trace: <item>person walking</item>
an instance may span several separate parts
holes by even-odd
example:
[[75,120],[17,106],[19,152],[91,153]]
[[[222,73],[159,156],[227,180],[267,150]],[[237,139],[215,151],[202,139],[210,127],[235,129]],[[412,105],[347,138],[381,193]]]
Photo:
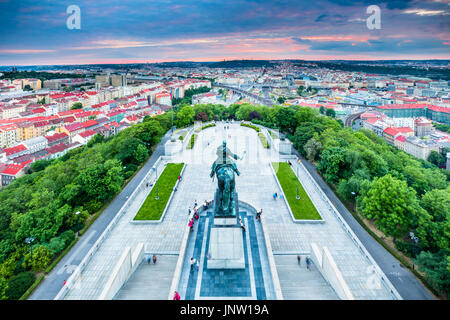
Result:
[[194,231],[193,230],[194,219],[192,217],[188,225],[190,227],[190,231]]
[[239,218],[239,222],[241,227],[244,231],[245,233],[246,230],[245,225],[244,225],[242,220],[240,216]]
[[192,272],[194,269],[194,264],[196,260],[197,259],[195,259],[192,257],[191,256],[190,263],[190,271]]
[[200,267],[199,260],[200,259],[196,259],[196,264],[197,272],[199,269],[199,265]]
[[301,265],[301,256],[299,255],[297,255],[298,264]]
[[188,208],[188,213],[189,217],[191,214],[191,210],[192,209]]
[[194,208],[196,208],[198,204],[197,200],[195,200],[194,204]]
[[263,210],[261,207],[260,211],[257,211],[256,214],[256,219],[259,220],[260,220],[260,218]]
[[149,265],[151,260],[150,256],[147,256],[147,262]]
[[176,291],[175,291],[173,300],[181,300],[181,298],[178,292]]
[[152,260],[153,260],[153,264],[156,264],[157,260],[157,259],[156,255],[153,255]]
[[311,263],[309,257],[306,257],[306,261],[307,269],[311,271],[310,264]]

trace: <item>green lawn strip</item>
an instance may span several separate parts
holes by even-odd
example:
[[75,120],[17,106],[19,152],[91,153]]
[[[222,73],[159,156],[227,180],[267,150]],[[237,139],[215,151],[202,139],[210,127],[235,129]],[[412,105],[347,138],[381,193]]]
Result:
[[195,143],[196,137],[197,139],[197,134],[192,134],[189,142],[186,147],[186,149],[192,149]]
[[[288,202],[295,219],[314,220],[323,220],[311,200],[308,196],[301,183],[299,183],[297,178],[288,163],[282,162],[273,162],[272,164],[273,166],[280,184],[283,190],[283,192]],[[298,200],[296,199],[297,191],[297,183],[299,186],[299,191],[300,199]]]
[[197,133],[207,128],[216,126],[216,124],[214,123],[210,123],[212,124],[205,125],[196,129],[195,128],[195,132],[197,132]]
[[239,125],[251,128],[257,131],[258,132],[260,132],[260,128],[256,126],[250,124],[244,123],[242,123]]
[[259,134],[258,132],[258,135],[261,141],[263,146],[268,149],[270,148],[270,146],[265,135],[264,134],[260,132]]
[[[134,220],[159,220],[164,210],[183,167],[185,163],[169,163],[159,177],[155,185],[152,189],[150,193],[134,218]],[[155,201],[156,192],[156,188],[158,191],[159,199]]]

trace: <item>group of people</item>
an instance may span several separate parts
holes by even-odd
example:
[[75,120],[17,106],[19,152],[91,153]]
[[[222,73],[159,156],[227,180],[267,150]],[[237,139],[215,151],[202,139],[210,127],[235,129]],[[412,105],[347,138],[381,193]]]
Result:
[[194,269],[194,268],[198,268],[196,269],[199,270],[199,259],[197,259],[193,257],[191,257],[190,260],[190,267],[191,265],[190,269],[191,273]]
[[[307,256],[305,259],[307,269],[311,271],[311,261],[309,257]],[[301,255],[297,255],[298,264],[301,265],[301,257],[302,259]]]
[[149,265],[152,260],[154,265],[155,263],[156,265],[157,259],[156,255],[151,256],[153,257],[148,256],[147,259],[147,260],[148,263]]
[[281,199],[283,199],[283,195],[281,193],[279,196],[277,192],[274,192],[273,197],[274,201],[275,200],[279,197]]

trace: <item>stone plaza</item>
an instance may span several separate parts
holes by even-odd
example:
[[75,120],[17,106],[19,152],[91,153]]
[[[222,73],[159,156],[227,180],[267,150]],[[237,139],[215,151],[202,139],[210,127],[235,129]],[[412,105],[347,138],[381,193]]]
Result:
[[[261,127],[261,131],[271,143],[271,148],[267,149],[263,147],[255,130],[240,126],[240,122],[226,123],[218,122],[215,126],[194,133],[198,135],[193,149],[187,149],[182,141],[171,142],[179,145],[157,161],[155,170],[149,170],[141,184],[134,192],[77,269],[55,299],[110,299],[135,300],[172,299],[175,289],[183,300],[218,299],[297,299],[301,300],[346,299],[402,299],[398,293],[344,221],[312,177],[295,156],[279,153],[278,141],[272,139],[266,129]],[[216,149],[224,139],[235,154],[246,156],[236,162],[241,175],[236,177],[236,190],[239,197],[239,215],[242,219],[246,229],[232,232],[241,242],[243,258],[234,268],[208,268],[208,256],[214,219],[211,209],[199,210],[199,219],[195,221],[193,231],[189,230],[188,223],[190,218],[188,208],[192,210],[195,200],[201,206],[204,202],[213,200],[217,184],[209,176],[211,165],[216,157]],[[318,221],[294,220],[285,197],[273,198],[274,192],[283,195],[271,162],[283,162],[290,161],[294,171],[323,220]],[[151,189],[147,184],[153,185],[156,180],[156,172],[161,173],[167,163],[172,162],[185,164],[179,181],[160,220],[156,221],[132,221]],[[157,264],[148,263],[146,257],[157,255]],[[192,268],[190,262],[191,256],[199,261],[198,267]],[[255,213],[262,208],[263,212],[260,220],[256,220]],[[189,128],[184,141],[188,141],[194,130]],[[311,263],[307,266],[307,257]]]

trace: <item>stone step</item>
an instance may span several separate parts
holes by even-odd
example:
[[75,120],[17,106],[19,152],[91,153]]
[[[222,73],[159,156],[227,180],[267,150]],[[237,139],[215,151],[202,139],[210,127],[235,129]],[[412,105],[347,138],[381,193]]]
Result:
[[178,258],[176,255],[159,255],[156,264],[151,263],[149,264],[144,260],[133,274],[118,292],[114,298],[114,300],[166,300],[169,295],[170,286],[172,281],[174,272]]

